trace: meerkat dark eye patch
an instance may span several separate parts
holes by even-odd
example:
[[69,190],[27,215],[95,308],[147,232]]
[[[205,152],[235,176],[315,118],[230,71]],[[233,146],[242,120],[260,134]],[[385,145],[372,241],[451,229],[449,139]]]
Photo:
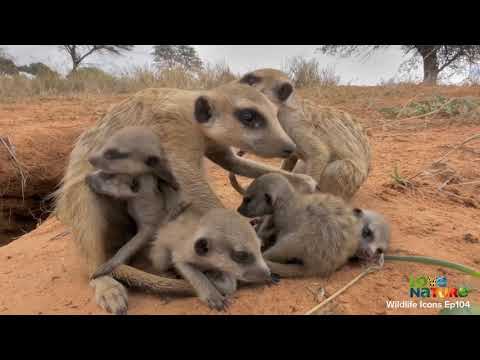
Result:
[[241,83],[243,83],[252,86],[255,84],[260,82],[261,80],[261,78],[255,75],[250,73],[243,76],[239,81]]
[[276,94],[279,100],[282,102],[286,101],[292,93],[293,92],[293,88],[291,84],[287,83],[285,83],[281,85],[276,89]]
[[197,255],[201,256],[205,256],[209,251],[209,247],[208,240],[205,238],[200,238],[195,242],[194,247],[195,251]]
[[109,160],[113,160],[122,159],[128,158],[129,154],[127,153],[123,153],[119,151],[116,149],[109,149],[105,151],[103,155],[105,159]]
[[232,260],[240,264],[252,264],[255,260],[254,256],[250,253],[245,251],[232,251],[231,256]]
[[363,211],[359,208],[354,208],[353,210],[353,214],[357,217],[359,218],[360,217],[363,215]]
[[247,109],[239,109],[234,112],[234,116],[245,126],[249,128],[256,129],[264,127],[266,123],[265,119],[259,112],[254,109],[250,109],[246,108]]
[[107,173],[102,171],[101,173],[100,171],[100,178],[103,180],[109,180],[114,178],[115,176],[115,174]]
[[194,111],[195,119],[200,123],[205,123],[209,121],[213,114],[212,108],[209,101],[206,97],[200,96],[195,102]]
[[159,158],[156,156],[150,156],[145,160],[145,164],[150,167],[154,167],[158,165],[159,161]]
[[137,193],[140,189],[140,184],[136,178],[134,178],[131,183],[130,188],[132,192]]
[[362,232],[362,237],[365,239],[369,240],[373,240],[373,233],[369,227],[368,225],[367,225],[363,227]]

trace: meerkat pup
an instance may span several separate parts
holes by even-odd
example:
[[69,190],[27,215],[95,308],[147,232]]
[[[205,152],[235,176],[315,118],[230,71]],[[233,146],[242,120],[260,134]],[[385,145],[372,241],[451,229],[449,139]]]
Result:
[[272,69],[260,69],[247,74],[237,81],[254,87],[265,95],[279,107],[278,115],[281,125],[297,146],[296,153],[282,163],[282,169],[312,176],[318,183],[318,190],[336,195],[348,200],[353,196],[366,179],[370,171],[371,163],[371,151],[368,138],[360,123],[347,113],[331,107],[319,106],[309,101],[300,99],[296,94],[292,83],[286,74],[280,71]]
[[100,150],[90,156],[89,161],[97,170],[86,176],[86,182],[90,189],[97,194],[126,202],[128,213],[136,224],[137,232],[135,236],[120,248],[112,258],[98,268],[92,276],[93,279],[111,273],[114,268],[121,264],[125,263],[151,240],[161,223],[171,221],[190,204],[180,197],[180,187],[172,172],[168,158],[154,133],[146,127],[136,127],[132,126],[120,130],[111,137]]
[[163,194],[166,191],[161,189],[157,179],[151,174],[140,175],[136,177],[124,174],[117,174],[107,173],[101,170],[97,170],[86,177],[86,181],[91,190],[97,194],[110,197],[114,199],[127,202],[126,203],[128,213],[135,222],[137,230],[136,235],[119,249],[115,255],[109,260],[98,268],[91,277],[92,279],[109,274],[118,266],[125,263],[152,240],[159,226],[174,219],[191,204],[185,200],[179,200],[176,206],[170,209],[167,209]]
[[355,257],[368,262],[377,262],[381,267],[384,262],[384,255],[389,246],[391,237],[391,230],[389,222],[380,214],[374,211],[370,210],[355,208],[353,211],[355,216],[360,220],[361,224],[359,228],[360,234],[358,235],[360,239],[360,245],[355,255]]
[[345,264],[355,253],[359,246],[358,232],[359,222],[352,209],[339,197],[326,193],[303,194],[296,191],[286,178],[278,174],[268,174],[255,179],[248,187],[241,205],[238,209],[239,214],[249,217],[270,215],[276,232],[276,242],[263,253],[271,272],[282,277],[327,276]]
[[222,310],[228,306],[228,297],[236,288],[236,280],[252,283],[272,282],[271,273],[261,254],[260,241],[248,221],[233,210],[219,208],[210,210],[202,214],[189,208],[178,216],[176,221],[167,223],[159,229],[149,252],[149,257],[155,271],[165,272],[172,266],[191,284],[200,299],[213,309]]

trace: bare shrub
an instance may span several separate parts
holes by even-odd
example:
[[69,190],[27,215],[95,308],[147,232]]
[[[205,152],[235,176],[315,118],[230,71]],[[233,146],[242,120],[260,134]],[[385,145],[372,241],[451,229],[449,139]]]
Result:
[[340,76],[336,75],[334,66],[328,66],[322,69],[317,59],[313,58],[308,60],[300,56],[289,59],[284,67],[284,70],[293,81],[297,88],[319,86],[335,86],[339,84],[340,80]]

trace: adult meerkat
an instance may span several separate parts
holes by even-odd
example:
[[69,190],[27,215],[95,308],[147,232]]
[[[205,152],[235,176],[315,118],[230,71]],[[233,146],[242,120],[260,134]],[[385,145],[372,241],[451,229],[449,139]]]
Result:
[[154,236],[161,223],[173,220],[190,204],[181,200],[179,184],[172,173],[167,156],[158,142],[158,138],[146,127],[127,127],[120,130],[111,137],[100,150],[89,157],[89,161],[97,170],[86,177],[87,184],[93,192],[99,195],[125,201],[128,213],[136,223],[137,234],[119,249],[113,257],[98,268],[92,276],[93,279],[110,273],[116,267],[126,262],[149,242]]
[[249,217],[261,216],[271,214],[276,233],[276,242],[263,254],[272,272],[282,277],[327,276],[345,264],[355,253],[359,246],[358,230],[360,222],[354,214],[353,210],[339,197],[327,193],[304,194],[297,192],[287,179],[278,174],[268,174],[255,179],[246,190],[245,196],[238,210],[240,214]]
[[[286,74],[274,69],[261,69],[246,74],[236,82],[247,84],[257,89],[264,94],[279,107],[278,117],[282,126],[297,145],[297,152],[282,163],[281,169],[311,175],[318,183],[318,190],[336,195],[348,200],[353,196],[366,179],[370,171],[371,163],[371,151],[368,138],[360,123],[346,112],[331,107],[319,106],[309,101],[300,99],[294,91],[294,87]],[[230,180],[236,182],[231,174]],[[236,184],[232,183],[237,190]]]
[[[282,128],[278,120],[275,106],[264,96],[250,86],[239,84],[230,84],[208,91],[190,91],[174,89],[146,89],[117,104],[91,128],[83,133],[76,142],[60,187],[55,193],[56,203],[56,213],[59,219],[70,228],[74,239],[84,256],[90,275],[130,239],[133,225],[126,210],[107,199],[98,196],[87,187],[85,178],[93,169],[87,158],[96,151],[117,131],[127,126],[150,126],[170,158],[172,171],[193,207],[202,211],[223,206],[208,184],[204,171],[203,159],[204,155],[228,170],[247,177],[256,177],[276,169],[237,157],[231,150],[232,146],[266,157],[287,157],[295,151],[295,145]],[[127,293],[124,287],[110,276],[103,276],[91,281],[97,303],[105,309],[117,313],[125,312],[127,305]],[[305,183],[312,188],[317,184],[311,177],[301,177],[292,173],[289,179]]]

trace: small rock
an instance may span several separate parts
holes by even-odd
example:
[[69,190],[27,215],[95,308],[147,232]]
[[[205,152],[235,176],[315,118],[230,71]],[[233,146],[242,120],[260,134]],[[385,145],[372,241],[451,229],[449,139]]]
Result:
[[473,236],[471,233],[467,233],[466,235],[465,233],[463,240],[469,243],[479,243],[480,241],[477,237]]
[[6,256],[6,260],[8,260],[12,259],[12,256]]
[[480,258],[475,259],[473,260],[475,264],[480,264]]

